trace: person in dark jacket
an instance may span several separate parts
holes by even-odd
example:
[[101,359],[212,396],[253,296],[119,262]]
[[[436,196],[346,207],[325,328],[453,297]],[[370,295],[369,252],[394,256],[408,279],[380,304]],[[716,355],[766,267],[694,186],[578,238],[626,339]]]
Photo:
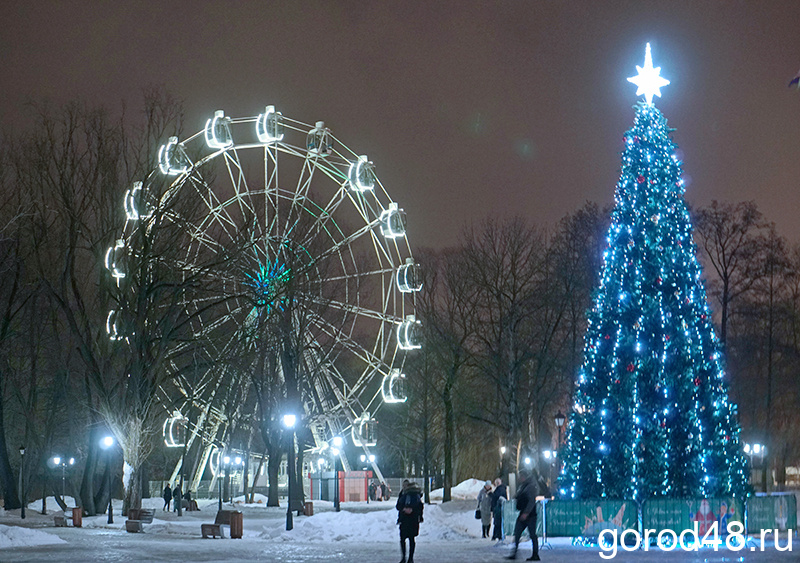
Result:
[[492,540],[504,540],[503,525],[503,506],[505,501],[508,500],[507,487],[499,477],[494,482],[495,488],[492,494],[492,511],[494,523],[492,538]]
[[182,493],[181,489],[180,484],[176,484],[175,488],[173,490],[173,510],[177,513],[182,497]]
[[516,506],[519,511],[519,515],[515,523],[514,536],[514,544],[513,551],[507,557],[507,559],[516,559],[517,553],[522,532],[527,528],[532,542],[532,548],[533,552],[531,557],[526,560],[531,561],[539,561],[538,548],[538,539],[536,532],[537,517],[536,511],[537,481],[527,470],[521,470],[518,475],[520,480],[516,494]]
[[165,502],[164,506],[162,510],[165,511],[169,511],[169,505],[172,499],[172,490],[168,482],[164,489],[163,494],[163,498]]
[[[415,483],[408,483],[404,482],[404,486],[398,498],[396,505],[398,512],[398,518],[402,558],[400,563],[413,563],[414,559],[415,545],[415,538],[419,533],[419,525],[423,520],[423,514],[424,506],[421,497],[421,488]],[[406,559],[406,549],[405,540],[408,539],[409,544],[408,559]]]

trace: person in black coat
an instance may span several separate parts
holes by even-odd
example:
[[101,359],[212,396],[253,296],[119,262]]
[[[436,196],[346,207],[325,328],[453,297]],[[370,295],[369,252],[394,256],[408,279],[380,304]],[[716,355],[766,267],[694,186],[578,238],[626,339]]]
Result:
[[531,476],[530,472],[523,470],[518,473],[520,481],[516,494],[516,506],[519,514],[515,524],[514,535],[514,544],[513,551],[507,557],[507,559],[516,559],[517,553],[522,532],[527,528],[532,542],[532,548],[533,552],[531,557],[526,560],[531,561],[539,561],[538,548],[538,539],[536,532],[537,517],[536,512],[537,480]]
[[163,494],[163,498],[165,502],[164,506],[162,510],[164,511],[168,511],[170,502],[172,499],[172,490],[168,482],[164,489]]
[[495,481],[495,488],[492,494],[492,511],[494,523],[492,538],[492,540],[504,540],[503,525],[503,505],[506,500],[508,500],[507,487],[499,477]]
[[[421,489],[417,484],[404,481],[402,490],[398,498],[396,505],[398,512],[398,520],[400,535],[401,550],[402,556],[401,563],[413,563],[414,559],[415,545],[415,538],[419,533],[419,525],[423,520],[423,514],[424,506],[421,497]],[[405,540],[408,539],[409,544],[408,559],[406,559],[406,551]]]
[[182,494],[180,484],[176,484],[175,488],[173,490],[173,509],[176,513],[178,510],[178,508],[181,502]]

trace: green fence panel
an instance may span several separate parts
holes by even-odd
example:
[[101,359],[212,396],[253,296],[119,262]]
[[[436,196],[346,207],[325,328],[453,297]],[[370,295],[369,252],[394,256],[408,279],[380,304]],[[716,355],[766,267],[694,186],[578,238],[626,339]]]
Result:
[[[513,536],[515,524],[519,513],[516,509],[516,500],[512,499],[504,503],[503,508],[503,531],[505,536]],[[536,532],[538,537],[541,538],[543,534],[543,508],[542,501],[537,501],[536,505],[537,515],[537,519]],[[523,532],[523,538],[528,538],[527,530]]]
[[747,533],[760,534],[761,530],[772,529],[777,529],[781,531],[794,530],[797,526],[797,500],[794,493],[782,493],[762,496],[753,496],[748,498],[746,502],[747,508]]
[[546,526],[548,537],[579,537],[596,538],[603,530],[617,530],[618,534],[628,529],[638,529],[638,508],[635,501],[623,500],[598,499],[596,500],[552,500],[547,503]]
[[717,522],[720,535],[725,535],[727,531],[727,525],[733,521],[742,522],[744,505],[740,499],[728,497],[727,498],[693,499],[648,499],[643,503],[642,514],[642,525],[645,530],[655,530],[656,534],[664,530],[671,530],[678,535],[685,530],[694,530],[694,522],[698,522],[698,531],[701,536],[710,530],[714,522]]

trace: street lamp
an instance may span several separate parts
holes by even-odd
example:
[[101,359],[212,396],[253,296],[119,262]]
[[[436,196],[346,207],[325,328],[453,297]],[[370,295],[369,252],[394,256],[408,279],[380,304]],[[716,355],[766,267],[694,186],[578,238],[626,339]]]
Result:
[[[751,479],[752,481],[753,459],[754,455],[759,457],[760,465],[763,465],[764,456],[766,455],[766,446],[756,443],[753,444],[745,443],[744,448],[744,452],[750,457],[750,465]],[[762,472],[763,477],[762,482],[763,491],[766,492],[767,488],[766,477],[765,472]]]
[[66,505],[65,488],[65,477],[66,467],[74,465],[75,461],[73,457],[70,457],[68,460],[59,456],[54,456],[52,459],[54,466],[61,466],[62,470],[62,498],[65,506]]
[[344,441],[341,436],[334,436],[332,440],[332,447],[331,451],[333,456],[334,484],[334,507],[336,512],[340,512],[340,500],[338,478],[338,458],[343,447]]
[[24,461],[25,447],[26,446],[22,445],[18,448],[21,456],[20,473],[19,479],[20,483],[21,514],[21,519],[26,519],[25,508],[26,503],[25,499],[24,478]]
[[114,524],[113,517],[112,492],[111,489],[111,474],[110,459],[111,455],[110,448],[114,445],[115,441],[113,437],[109,435],[101,439],[100,444],[101,448],[106,451],[106,486],[109,498],[108,505],[108,513],[107,524]]
[[297,420],[295,414],[285,414],[283,417],[283,425],[291,431],[291,436],[287,467],[288,484],[287,501],[286,530],[289,531],[293,529],[293,522],[291,500],[293,481],[292,477],[293,473],[294,455],[294,428]]
[[562,429],[564,425],[566,418],[564,414],[559,410],[554,418],[555,423],[557,427],[558,433],[558,437],[557,450],[561,445],[561,441]]

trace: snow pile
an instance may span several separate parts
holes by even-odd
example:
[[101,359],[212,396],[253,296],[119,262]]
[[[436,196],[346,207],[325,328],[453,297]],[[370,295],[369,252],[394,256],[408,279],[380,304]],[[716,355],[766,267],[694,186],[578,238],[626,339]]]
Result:
[[[386,509],[363,512],[323,512],[307,518],[295,519],[293,531],[285,531],[283,522],[276,522],[274,526],[264,526],[260,537],[264,539],[298,542],[364,542],[367,538],[370,542],[395,543],[398,537],[397,512],[392,504],[387,503]],[[446,512],[438,505],[426,505],[424,512],[424,521],[420,527],[420,535],[421,539],[439,540],[462,539],[474,537],[478,532],[469,528],[474,528],[474,511]]]
[[[468,500],[477,499],[477,495],[484,486],[485,481],[472,478],[466,480],[451,488],[451,495],[453,500]],[[443,497],[443,489],[439,488],[431,491],[430,496],[432,500],[441,500]]]
[[57,536],[38,530],[12,526],[0,525],[0,549],[46,545],[67,543],[66,541]]
[[233,504],[240,505],[250,507],[266,506],[268,500],[267,496],[259,493],[255,493],[253,499],[254,502],[252,503],[245,502],[245,496],[241,495],[233,498]]

